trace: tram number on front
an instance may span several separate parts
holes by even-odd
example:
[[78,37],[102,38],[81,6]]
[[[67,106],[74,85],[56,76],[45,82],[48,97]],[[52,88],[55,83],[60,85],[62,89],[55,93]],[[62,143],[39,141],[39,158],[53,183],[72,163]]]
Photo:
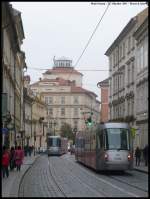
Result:
[[117,157],[116,156],[115,160],[121,160],[121,158]]

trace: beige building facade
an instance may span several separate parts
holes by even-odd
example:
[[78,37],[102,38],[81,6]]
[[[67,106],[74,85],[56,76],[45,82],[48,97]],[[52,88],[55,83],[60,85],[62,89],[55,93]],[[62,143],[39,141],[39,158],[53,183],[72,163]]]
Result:
[[72,129],[76,128],[78,132],[79,131],[83,131],[85,127],[85,119],[91,115],[91,111],[93,113],[92,118],[96,124],[99,120],[99,102],[96,98],[96,94],[83,88],[82,87],[82,74],[75,70],[71,65],[72,61],[68,59],[63,57],[54,61],[54,67],[43,74],[43,80],[41,77],[39,82],[30,85],[32,90],[35,94],[41,94],[44,98],[47,105],[47,113],[48,129],[48,133],[55,135],[59,135],[61,127],[64,123],[70,124]]
[[[2,5],[2,70],[3,76],[2,74],[3,79],[2,84],[2,100],[3,114],[2,112],[3,118],[3,128],[7,129],[7,133],[3,134],[3,144],[8,146],[17,145],[22,145],[23,143],[23,86],[23,70],[26,66],[25,59],[25,54],[21,51],[21,47],[23,40],[25,37],[22,23],[21,14],[18,10],[12,8],[11,4],[7,2],[3,2]],[[10,118],[9,122],[7,118]]]
[[40,147],[46,147],[46,141],[47,123],[47,119],[46,121],[47,113],[47,106],[44,102],[44,100],[41,95],[38,94],[36,97],[30,88],[30,76],[28,75],[25,76],[24,77],[24,120],[25,138],[25,147],[26,145],[30,146],[34,146],[36,150],[37,149]]

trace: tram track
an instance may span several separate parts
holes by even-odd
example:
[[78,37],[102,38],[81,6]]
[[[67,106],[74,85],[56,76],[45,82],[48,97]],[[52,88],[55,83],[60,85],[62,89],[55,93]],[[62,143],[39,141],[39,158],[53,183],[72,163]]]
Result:
[[[82,171],[88,174],[88,170],[90,170],[95,177],[101,181],[102,180],[100,175],[102,175],[106,178],[104,179],[108,179],[108,182],[105,184],[110,184],[109,179],[112,179],[118,182],[122,182],[120,183],[125,184],[135,189],[140,190],[146,193],[148,193],[148,190],[145,189],[140,187],[141,186],[133,185],[133,184],[121,179],[111,175],[110,176],[108,175],[103,174],[95,173],[95,170],[89,168],[84,165],[80,164]],[[72,164],[73,166],[75,163],[76,162],[72,162],[74,161],[68,159]],[[115,185],[113,184],[111,185],[115,187]],[[135,197],[139,197],[136,195],[135,193]],[[84,166],[85,168],[85,169],[83,168]],[[129,194],[131,194],[130,191]],[[105,180],[104,181],[105,183]]]
[[[52,171],[52,167],[50,162],[50,158],[48,158],[49,171],[54,183],[55,183],[56,187],[57,187],[64,197],[68,197],[67,196],[63,190],[61,188],[57,182],[56,178],[54,176]],[[53,170],[54,172],[54,169]]]
[[[101,190],[96,189],[93,185],[92,187],[92,184],[86,182],[86,184],[84,180],[83,182],[83,179],[78,176],[77,178],[76,176],[72,174],[72,168],[68,169],[70,168],[68,168],[67,172],[68,170],[67,174],[69,177],[70,178],[71,178],[75,180],[77,180],[75,181],[81,183],[79,184],[84,184],[85,187],[89,190],[95,194],[97,194],[96,197],[99,197],[97,196],[102,197],[106,197],[109,195],[105,194],[107,193]],[[61,172],[65,173],[66,170],[62,169],[66,167],[62,167],[62,168]],[[53,172],[56,173],[55,169],[53,169]],[[52,167],[55,168],[55,166]]]
[[120,182],[128,185],[131,187],[132,187],[145,192],[146,192],[147,194],[148,190],[142,188],[136,185],[134,185],[125,181],[126,180],[121,180],[121,179],[113,176],[109,176],[109,178],[113,178],[112,179]]

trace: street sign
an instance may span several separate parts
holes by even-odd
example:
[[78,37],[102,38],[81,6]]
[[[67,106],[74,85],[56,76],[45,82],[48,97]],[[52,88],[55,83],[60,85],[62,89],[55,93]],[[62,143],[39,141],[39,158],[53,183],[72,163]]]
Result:
[[2,128],[2,133],[8,133],[8,129],[6,128]]
[[136,133],[136,129],[135,128],[131,128],[131,133],[133,138],[135,138]]

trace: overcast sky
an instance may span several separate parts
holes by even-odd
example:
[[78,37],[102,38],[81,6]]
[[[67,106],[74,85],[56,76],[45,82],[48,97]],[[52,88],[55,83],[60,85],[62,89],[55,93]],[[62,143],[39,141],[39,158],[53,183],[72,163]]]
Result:
[[[73,60],[73,65],[76,63],[83,50],[95,28],[103,14],[107,6],[108,2],[96,2],[93,4],[90,2],[11,2],[14,8],[21,12],[22,19],[25,36],[23,43],[22,48],[26,55],[26,61],[28,69],[26,74],[30,75],[32,83],[39,80],[39,79],[46,70],[36,70],[33,68],[45,69],[49,69],[53,67],[53,56],[56,59],[63,56],[67,57]],[[116,5],[112,2],[93,37],[89,45],[75,69],[80,70],[95,69],[104,70],[108,70],[108,58],[104,54],[131,18],[147,7],[146,3],[142,2],[139,2],[132,4],[128,1],[124,6],[124,2],[120,2],[120,5]],[[83,75],[83,87],[94,92],[98,95],[98,100],[100,100],[100,91],[97,87],[97,83],[109,77],[108,71],[80,71]]]

